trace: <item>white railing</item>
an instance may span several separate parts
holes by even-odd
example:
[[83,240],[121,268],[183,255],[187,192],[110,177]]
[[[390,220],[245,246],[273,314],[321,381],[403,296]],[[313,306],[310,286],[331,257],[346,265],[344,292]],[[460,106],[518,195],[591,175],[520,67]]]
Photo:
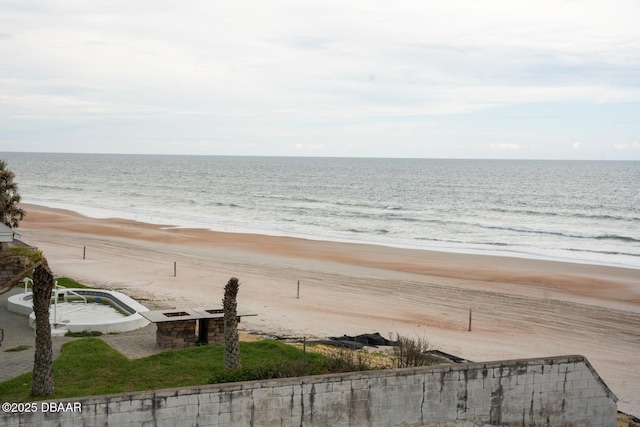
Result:
[[[65,286],[58,285],[58,281],[55,281],[54,288],[54,317],[53,315],[54,324],[58,323],[57,312],[58,296],[61,288],[65,290],[65,294],[69,294],[74,295],[82,299],[85,305],[88,301],[87,302],[87,298],[71,290],[64,287]],[[69,314],[74,312],[79,311],[86,307],[82,306],[72,310],[66,311],[65,314]]]
[[22,280],[24,281],[24,286],[25,290],[24,292],[25,294],[31,292],[31,291],[28,287],[29,282],[30,283],[32,288],[33,286],[33,280],[28,277],[26,277]]
[[[53,307],[54,311],[53,316],[53,324],[58,323],[59,320],[57,315],[57,311],[58,297],[62,289],[64,289],[64,293],[68,295],[73,295],[83,300],[84,305],[89,302],[85,296],[81,295],[76,292],[58,284],[57,279],[54,283],[53,298]],[[33,293],[32,289],[33,287],[33,280],[27,277],[23,279],[24,283],[24,293]],[[67,314],[74,312],[79,311],[85,308],[84,306],[71,310],[64,312]],[[31,288],[28,286],[31,285]]]

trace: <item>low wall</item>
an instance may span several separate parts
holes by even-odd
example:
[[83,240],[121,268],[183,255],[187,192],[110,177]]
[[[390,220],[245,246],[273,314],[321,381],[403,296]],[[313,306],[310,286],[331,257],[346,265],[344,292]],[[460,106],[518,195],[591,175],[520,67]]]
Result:
[[10,414],[0,412],[0,425],[11,427],[24,426],[218,426],[385,426],[616,426],[616,398],[583,356],[566,356],[561,357],[374,371],[276,380],[224,384],[56,401],[58,408],[66,411],[51,412],[47,402],[37,402],[40,409],[34,413]]

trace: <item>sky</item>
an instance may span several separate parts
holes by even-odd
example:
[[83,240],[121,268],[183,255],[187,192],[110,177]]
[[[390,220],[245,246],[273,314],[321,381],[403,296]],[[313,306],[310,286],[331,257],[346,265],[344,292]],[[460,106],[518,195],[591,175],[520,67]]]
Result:
[[56,152],[370,157],[640,160],[640,0],[573,0],[499,1],[493,0],[297,1],[164,1],[0,0],[0,152]]

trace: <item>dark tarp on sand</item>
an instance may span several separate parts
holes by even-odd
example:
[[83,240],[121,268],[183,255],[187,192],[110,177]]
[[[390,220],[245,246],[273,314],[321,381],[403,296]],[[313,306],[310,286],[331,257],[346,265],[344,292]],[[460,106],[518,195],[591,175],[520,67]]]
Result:
[[345,348],[356,349],[361,349],[365,346],[377,347],[380,346],[392,346],[396,344],[395,342],[386,339],[376,332],[372,334],[364,334],[356,336],[350,336],[344,335],[341,337],[329,337],[329,340],[311,341],[307,343],[313,343],[322,344]]

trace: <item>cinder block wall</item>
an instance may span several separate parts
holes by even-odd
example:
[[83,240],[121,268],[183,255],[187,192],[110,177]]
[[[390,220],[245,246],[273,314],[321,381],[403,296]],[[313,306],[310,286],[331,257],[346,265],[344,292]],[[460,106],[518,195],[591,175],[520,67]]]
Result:
[[196,387],[65,400],[60,402],[82,402],[82,412],[34,413],[19,415],[0,413],[0,425],[12,427],[23,426],[177,426],[357,426],[538,426],[616,426],[616,398],[583,356],[561,357],[390,370]]

